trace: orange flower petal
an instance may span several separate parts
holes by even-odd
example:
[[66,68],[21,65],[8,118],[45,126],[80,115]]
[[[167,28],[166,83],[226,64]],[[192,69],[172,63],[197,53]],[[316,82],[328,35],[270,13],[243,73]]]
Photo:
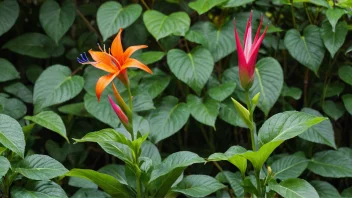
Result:
[[139,45],[137,46],[132,46],[128,47],[124,53],[124,60],[126,60],[136,51],[140,49],[146,48],[149,46],[143,45]]
[[115,73],[106,75],[99,78],[96,85],[96,95],[98,99],[98,101],[100,101],[100,97],[105,88],[109,85],[114,78],[120,73],[118,72]]
[[121,27],[119,32],[112,43],[111,48],[111,52],[114,57],[121,63],[123,63],[123,49],[121,41],[121,34],[123,29]]
[[99,52],[91,50],[89,50],[89,52],[92,57],[96,63],[92,64],[94,66],[98,68],[99,69],[106,71],[110,73],[115,73],[117,70],[116,66],[114,66],[111,60],[111,58],[108,53],[103,52]]
[[150,69],[150,68],[145,65],[144,64],[137,60],[132,58],[128,58],[122,66],[122,69],[121,70],[128,68],[138,68],[143,70],[151,74],[153,73]]

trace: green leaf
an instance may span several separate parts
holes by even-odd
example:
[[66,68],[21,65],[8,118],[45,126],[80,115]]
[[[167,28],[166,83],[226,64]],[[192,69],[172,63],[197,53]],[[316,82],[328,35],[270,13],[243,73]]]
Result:
[[52,181],[31,181],[27,183],[25,187],[21,187],[15,186],[11,189],[11,197],[14,198],[29,198],[33,197],[38,198],[67,198],[67,196],[65,192],[61,187],[61,186]]
[[43,71],[42,67],[41,67],[37,65],[31,65],[26,68],[26,76],[29,81],[34,84],[35,84],[36,80],[38,79],[40,75]]
[[172,154],[167,157],[162,163],[155,167],[151,174],[150,179],[148,183],[148,188],[154,197],[164,197],[172,185],[178,178],[182,173],[184,169],[191,165],[195,163],[203,163],[206,161],[200,157],[196,154],[188,151],[181,151]]
[[340,48],[343,44],[347,35],[348,31],[347,24],[345,21],[341,22],[339,22],[336,26],[336,31],[334,32],[330,23],[326,21],[326,22],[323,23],[321,28],[320,30],[321,36],[323,40],[325,46],[328,50],[330,53],[332,58],[334,57],[336,53]]
[[110,196],[104,192],[96,189],[84,188],[82,188],[78,190],[71,198],[110,198]]
[[56,46],[53,40],[52,40],[47,36],[43,34],[37,33],[25,33],[7,42],[3,47],[8,49],[16,53],[36,58],[46,59],[48,58],[53,54],[55,46]]
[[46,0],[40,9],[39,16],[39,20],[43,28],[47,35],[51,38],[57,43],[62,38],[72,25],[74,21],[76,14],[75,9],[75,5],[71,2],[67,1],[63,3],[62,8],[56,1],[52,0]]
[[28,178],[34,180],[49,180],[53,178],[61,176],[68,172],[68,171],[61,163],[50,157],[45,155],[34,154],[34,155],[27,156],[26,158],[19,162],[19,164],[14,168],[12,169],[16,172],[19,173]]
[[157,165],[161,163],[161,157],[158,148],[152,143],[148,141],[144,141],[141,147],[141,156],[150,158],[152,160],[153,166]]
[[243,128],[247,128],[246,124],[244,122],[240,116],[238,111],[236,109],[231,99],[229,98],[228,98],[220,105],[219,118],[230,124],[234,126],[238,126]]
[[229,183],[237,198],[238,197],[243,197],[244,195],[244,190],[242,186],[241,186],[243,182],[241,175],[239,172],[234,173],[227,171],[223,171],[219,173],[218,173],[216,177],[216,179],[223,183]]
[[347,65],[340,67],[338,71],[338,74],[340,78],[341,79],[348,84],[352,86],[352,67],[348,65]]
[[302,94],[302,90],[300,88],[294,87],[288,87],[288,86],[284,84],[283,88],[281,92],[281,95],[284,97],[291,97],[295,99],[295,100],[299,100],[300,99]]
[[189,175],[184,178],[176,187],[172,188],[172,191],[181,193],[187,196],[194,197],[205,197],[221,189],[226,188],[226,186],[217,181],[215,178],[205,175]]
[[237,7],[242,6],[249,3],[251,3],[255,0],[230,0],[223,6],[226,7]]
[[211,126],[215,128],[215,122],[219,112],[219,102],[209,97],[202,98],[198,98],[198,97],[190,93],[187,97],[187,104],[190,112],[193,117],[198,121],[206,125],[207,125]]
[[36,82],[34,88],[34,95],[33,100],[35,105],[35,109],[39,110],[46,107],[65,102],[73,98],[79,94],[83,88],[84,81],[82,77],[77,75],[71,76],[71,71],[68,67],[61,65],[53,65],[45,70],[40,76]]
[[[332,124],[330,120],[325,120],[320,123],[310,128],[305,132],[299,135],[300,138],[313,142],[327,145],[336,149],[335,139],[334,136],[334,132]],[[313,115],[318,116],[323,116],[319,112],[313,109],[308,108],[304,108],[300,111]]]
[[26,116],[25,119],[31,121],[48,129],[57,133],[67,140],[68,143],[69,141],[66,134],[66,129],[64,124],[60,116],[54,112],[52,111],[44,111],[34,116]]
[[132,196],[131,192],[127,186],[123,184],[122,184],[116,179],[112,176],[87,169],[71,169],[66,175],[66,176],[83,178],[91,181],[95,183],[96,184],[107,193],[113,197],[128,197]]
[[146,65],[152,64],[159,61],[160,60],[165,56],[165,52],[155,51],[150,51],[142,53],[140,55],[135,58],[139,60]]
[[2,111],[0,108],[0,113],[6,114],[15,119],[19,119],[23,117],[27,112],[27,108],[25,104],[21,101],[15,98],[5,98],[0,96],[0,104],[2,108]]
[[350,114],[352,115],[352,94],[346,94],[342,96],[342,98],[344,105],[346,109],[349,113]]
[[19,13],[20,9],[18,4],[17,1],[10,0],[6,0],[0,3],[0,24],[2,24],[0,28],[0,36],[7,32],[15,23],[19,15]]
[[204,86],[208,80],[213,70],[214,64],[211,54],[207,49],[200,47],[196,47],[189,53],[185,53],[184,51],[177,49],[173,49],[168,52],[167,57],[167,62],[170,69],[178,79],[185,83],[189,86],[199,95]]
[[223,3],[227,1],[228,0],[197,0],[193,2],[188,3],[189,7],[197,11],[199,15],[200,15],[208,11],[212,8]]
[[8,171],[11,167],[11,165],[7,158],[6,158],[2,156],[0,156],[0,181],[4,175],[5,176]]
[[342,197],[347,197],[345,198],[352,197],[352,187],[350,187],[348,188],[343,190],[343,192],[341,194]]
[[131,4],[125,7],[122,7],[121,3],[110,1],[108,1],[100,6],[97,13],[97,21],[99,29],[103,37],[104,42],[105,41],[111,36],[115,34],[119,31],[120,28],[125,28],[129,26],[138,19],[138,18],[141,14],[142,10],[142,7],[138,4]]
[[352,177],[352,160],[351,155],[349,155],[345,153],[343,148],[341,148],[337,150],[329,150],[316,153],[314,155],[311,161],[308,166],[308,169],[314,173],[320,175],[324,177],[330,177],[337,178]]
[[23,84],[19,82],[15,82],[17,83],[14,83],[5,87],[4,86],[4,91],[13,95],[19,98],[23,101],[27,103],[33,103],[33,95],[31,91]]
[[0,114],[0,143],[7,148],[23,158],[24,156],[25,147],[26,143],[24,137],[21,126],[20,125],[17,121],[10,117],[6,115],[2,114]]
[[312,70],[316,75],[324,57],[325,50],[320,34],[319,28],[313,25],[308,25],[304,30],[302,35],[295,29],[288,30],[285,36],[284,41],[285,45],[292,57],[302,64]]
[[142,79],[142,83],[139,85],[141,89],[148,93],[153,99],[157,97],[159,95],[166,89],[170,82],[171,78],[159,69],[155,69],[153,72],[153,75],[148,75]]
[[207,92],[209,96],[218,101],[222,101],[226,99],[228,97],[234,92],[236,85],[236,83],[232,82],[227,82],[218,86],[210,88]]
[[19,73],[13,65],[8,61],[6,59],[0,58],[0,70],[3,72],[0,72],[0,82],[5,82],[11,80],[20,78]]
[[338,21],[345,13],[346,12],[342,9],[335,7],[333,8],[331,8],[327,9],[326,14],[326,16],[330,23],[332,27],[332,31],[335,32],[335,27]]
[[184,103],[178,103],[178,99],[172,96],[165,96],[162,100],[157,106],[157,108],[149,114],[148,119],[150,126],[150,132],[149,137],[152,142],[156,143],[172,135],[181,129],[186,123],[188,119],[190,114],[188,108],[188,106]]
[[311,184],[316,190],[319,195],[319,197],[333,197],[337,198],[341,197],[339,193],[335,187],[329,183],[324,181],[315,180],[310,182]]
[[[188,40],[202,44],[206,48],[210,51],[211,55],[213,56],[214,62],[218,62],[218,61],[231,53],[235,51],[236,47],[235,46],[235,40],[233,30],[234,26],[231,20],[220,27],[217,27],[212,23],[208,21],[204,22],[198,22],[191,27],[192,34],[186,34],[187,41]],[[191,37],[192,35],[193,33],[193,37]]]
[[307,167],[309,162],[309,161],[305,156],[303,152],[298,152],[294,154],[280,158],[272,163],[271,167],[274,174],[275,174],[275,178],[277,178],[281,180],[284,180],[292,178],[296,178],[300,176]]
[[344,105],[340,102],[336,102],[336,103],[330,100],[326,100],[328,101],[324,101],[323,108],[324,113],[331,117],[335,121],[342,117],[345,112],[345,110]]
[[319,196],[313,186],[306,181],[302,179],[297,178],[293,178],[280,182],[280,184],[276,183],[276,181],[272,180],[269,183],[269,188],[274,191],[281,195],[282,197],[295,198],[303,198],[307,197],[312,198],[319,198]]
[[60,107],[58,109],[59,112],[71,115],[73,115],[81,117],[92,117],[86,110],[83,102],[79,102],[81,103],[68,104]]
[[190,19],[187,13],[183,12],[175,12],[167,16],[162,13],[155,10],[149,10],[144,13],[143,18],[144,23],[147,29],[153,36],[156,40],[163,38],[172,34],[178,36],[184,36],[185,34],[188,30],[190,26]]
[[97,191],[98,187],[95,183],[92,182],[92,181],[77,177],[70,177],[68,183],[69,187],[70,186],[81,188],[85,188],[96,189]]

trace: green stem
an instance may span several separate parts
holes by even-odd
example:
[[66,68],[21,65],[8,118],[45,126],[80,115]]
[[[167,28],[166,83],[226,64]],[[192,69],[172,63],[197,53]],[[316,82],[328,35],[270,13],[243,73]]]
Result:
[[137,197],[140,198],[142,197],[141,192],[140,176],[140,173],[138,170],[136,177],[137,192]]
[[260,170],[255,170],[255,174],[257,185],[258,197],[265,197],[265,195],[263,195],[263,191],[260,181],[260,176],[259,178],[260,172]]
[[304,3],[304,6],[306,14],[311,25],[312,24],[313,24],[309,13],[308,8],[306,3]]
[[256,146],[254,134],[255,130],[253,129],[255,128],[254,125],[255,125],[253,119],[253,112],[251,108],[251,100],[249,95],[249,91],[247,89],[246,91],[246,96],[247,108],[250,114],[250,118],[251,126],[249,127],[250,131],[251,140],[252,148],[253,151],[256,151]]
[[295,29],[296,29],[296,22],[294,12],[293,0],[290,0],[291,6],[291,11],[293,24]]

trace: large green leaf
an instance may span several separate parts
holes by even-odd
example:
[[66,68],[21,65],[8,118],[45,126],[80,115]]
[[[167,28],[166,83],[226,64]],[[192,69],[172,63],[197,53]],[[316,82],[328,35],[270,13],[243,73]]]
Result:
[[219,173],[218,173],[216,177],[216,179],[223,183],[229,183],[237,198],[238,197],[243,197],[244,193],[244,190],[242,186],[241,185],[243,182],[241,174],[238,172],[234,173],[227,171],[223,171]]
[[66,135],[66,129],[64,124],[60,116],[54,112],[52,111],[44,111],[34,116],[26,116],[25,119],[29,120],[48,129],[57,133],[67,140],[68,143],[69,141]]
[[14,171],[21,174],[26,177],[30,179],[37,180],[48,180],[63,175],[69,171],[61,164],[61,163],[50,157],[45,155],[33,154],[35,155],[32,155],[28,156],[17,164],[15,168],[13,168]]
[[2,114],[0,114],[0,143],[7,148],[17,154],[23,158],[24,156],[25,147],[26,143],[24,137],[21,126],[20,125],[17,121],[10,117],[6,115]]
[[197,11],[199,15],[200,15],[208,11],[212,8],[223,3],[227,1],[228,0],[197,0],[193,2],[188,3],[189,7]]
[[218,86],[210,88],[207,92],[210,97],[218,101],[222,101],[226,99],[228,97],[234,92],[236,85],[234,82],[227,82]]
[[[313,142],[327,145],[332,147],[336,149],[335,139],[334,136],[334,132],[332,124],[330,120],[325,120],[320,123],[310,128],[305,132],[299,135],[300,138]],[[319,112],[313,109],[308,108],[304,108],[300,111],[317,116],[323,116]]]
[[0,72],[0,82],[4,82],[15,79],[20,78],[19,73],[13,65],[8,61],[6,59],[0,58],[0,70],[3,72]]
[[142,79],[142,83],[139,85],[141,88],[141,89],[146,91],[153,99],[159,95],[166,89],[170,82],[171,78],[159,69],[155,69],[153,72],[153,75],[148,75]]
[[12,51],[13,52],[23,55],[25,55],[36,58],[40,58],[45,59],[50,57],[54,52],[55,42],[47,36],[43,34],[37,33],[25,33],[7,42],[3,47],[8,49]]
[[173,193],[174,192],[178,192],[191,197],[205,197],[217,191],[226,187],[226,186],[222,184],[214,178],[207,175],[189,175],[184,178],[176,187],[172,188]]
[[352,114],[352,94],[346,94],[342,96],[343,102],[346,109],[349,113],[351,116]]
[[30,181],[23,187],[14,186],[11,190],[11,197],[14,198],[67,198],[67,196],[65,192],[61,187],[61,186],[56,183],[52,181]]
[[71,76],[71,71],[68,67],[61,65],[53,65],[45,70],[40,76],[36,82],[34,88],[34,95],[33,100],[37,111],[43,108],[53,105],[68,101],[73,98],[80,93],[83,88],[84,81],[82,77],[77,75]]
[[342,102],[335,102],[331,100],[326,100],[328,101],[324,101],[323,108],[324,113],[331,117],[335,121],[342,117],[344,115],[345,111],[344,104],[343,106]]
[[247,128],[246,124],[243,121],[233,103],[231,99],[229,98],[228,98],[220,105],[219,118],[230,124],[234,126],[239,126],[243,128]]
[[141,147],[141,156],[150,158],[152,160],[153,166],[157,165],[161,163],[161,157],[158,148],[152,143],[148,141],[144,141]]
[[4,86],[4,91],[13,95],[19,98],[23,101],[27,103],[33,103],[33,95],[31,91],[23,84],[19,82],[17,82],[5,87]]
[[179,79],[185,83],[189,86],[198,94],[199,94],[208,80],[213,70],[214,64],[211,54],[206,48],[198,47],[193,49],[190,53],[185,53],[184,51],[177,49],[173,49],[168,52],[167,57],[167,62],[170,69],[175,75]]
[[62,8],[56,1],[52,0],[48,0],[41,6],[39,14],[39,20],[44,30],[49,37],[53,39],[57,44],[59,40],[60,40],[73,24],[76,14],[75,10],[75,6],[73,2],[67,1],[63,3]]
[[143,18],[144,23],[148,30],[153,36],[156,40],[158,40],[167,36],[171,35],[171,34],[179,36],[184,36],[187,31],[188,31],[190,24],[190,19],[187,13],[183,12],[176,12],[171,14],[167,16],[162,13],[155,10],[149,10],[144,13]]
[[1,23],[0,30],[0,36],[9,30],[15,23],[19,15],[19,11],[20,11],[17,1],[10,0],[6,0],[0,3],[0,25]]
[[338,71],[338,74],[340,78],[341,79],[348,84],[352,86],[352,66],[346,65],[341,67],[340,67]]
[[141,14],[142,10],[142,7],[138,4],[131,4],[125,7],[122,7],[120,3],[112,1],[108,1],[100,6],[97,13],[97,21],[99,29],[103,37],[104,41],[110,37],[118,32],[120,28],[125,28],[129,26],[138,19],[138,18]]
[[286,156],[277,160],[273,162],[271,166],[272,170],[275,175],[275,178],[277,178],[281,180],[284,180],[292,178],[296,178],[300,176],[307,167],[309,162],[309,161],[305,156],[303,152],[298,152],[292,155]]
[[339,193],[335,187],[329,183],[324,181],[316,180],[312,181],[309,183],[314,187],[321,198],[326,197],[333,197],[337,198],[341,197]]
[[[311,161],[308,166],[308,169],[316,174],[326,177],[340,178],[347,177],[352,177],[352,171],[351,167],[352,167],[351,149],[347,148],[341,148],[337,150],[329,150],[316,153],[313,157]],[[350,151],[350,153],[345,153],[346,150]]]
[[27,112],[27,108],[25,104],[21,101],[15,98],[9,98],[1,97],[0,95],[0,106],[3,108],[0,108],[0,113],[6,114],[15,119],[19,119],[23,117]]
[[215,122],[217,117],[219,113],[219,102],[209,97],[202,98],[198,98],[198,97],[190,93],[187,97],[187,104],[190,112],[193,117],[198,121],[206,125],[207,125],[211,126],[215,128]]
[[328,50],[330,53],[332,58],[334,57],[336,53],[340,48],[343,44],[347,35],[348,31],[347,23],[345,21],[341,22],[339,22],[336,26],[336,31],[334,32],[330,23],[326,21],[326,22],[323,23],[321,28],[320,30],[321,36],[323,40],[325,46]]
[[71,170],[66,175],[66,176],[83,178],[91,181],[98,185],[101,188],[107,193],[113,197],[131,197],[132,195],[130,189],[125,185],[120,183],[117,179],[112,176],[94,171],[95,170],[83,169],[73,169]]
[[327,9],[326,14],[326,16],[330,23],[332,27],[332,31],[335,32],[335,27],[338,21],[345,13],[346,12],[342,9],[335,7],[333,8],[331,8]]
[[2,156],[0,156],[0,181],[2,177],[5,176],[8,171],[11,167],[11,165],[7,158],[6,158]]
[[276,192],[283,197],[292,198],[304,198],[308,197],[311,198],[319,198],[319,196],[313,186],[306,181],[302,179],[297,178],[293,178],[281,182],[278,185],[275,180],[271,180],[269,183],[269,188],[274,191]]
[[299,62],[310,69],[316,74],[317,74],[320,65],[324,57],[325,50],[320,34],[319,28],[313,25],[308,25],[304,30],[302,35],[295,29],[288,30],[285,36],[284,41],[286,47],[291,55]]
[[181,129],[186,123],[188,119],[190,114],[188,108],[188,106],[184,103],[178,103],[178,99],[172,96],[168,96],[163,98],[161,102],[158,104],[156,109],[149,114],[148,118],[150,125],[150,132],[149,137],[151,141],[155,143],[160,141],[172,135]]

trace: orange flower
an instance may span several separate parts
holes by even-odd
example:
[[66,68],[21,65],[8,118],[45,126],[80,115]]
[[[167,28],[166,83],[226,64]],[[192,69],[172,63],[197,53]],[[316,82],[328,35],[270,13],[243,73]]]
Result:
[[146,48],[146,45],[132,46],[128,47],[124,52],[122,46],[121,39],[122,27],[118,34],[112,43],[110,51],[110,47],[108,52],[107,52],[104,44],[104,50],[98,45],[101,51],[97,51],[89,50],[89,52],[94,61],[90,61],[86,55],[86,53],[82,54],[77,59],[79,63],[84,64],[90,64],[97,68],[105,71],[110,73],[106,75],[99,78],[96,85],[96,95],[99,101],[102,93],[107,86],[112,82],[115,77],[118,77],[127,87],[129,84],[126,68],[139,68],[149,73],[153,72],[145,65],[139,61],[130,57],[134,52],[140,49]]

